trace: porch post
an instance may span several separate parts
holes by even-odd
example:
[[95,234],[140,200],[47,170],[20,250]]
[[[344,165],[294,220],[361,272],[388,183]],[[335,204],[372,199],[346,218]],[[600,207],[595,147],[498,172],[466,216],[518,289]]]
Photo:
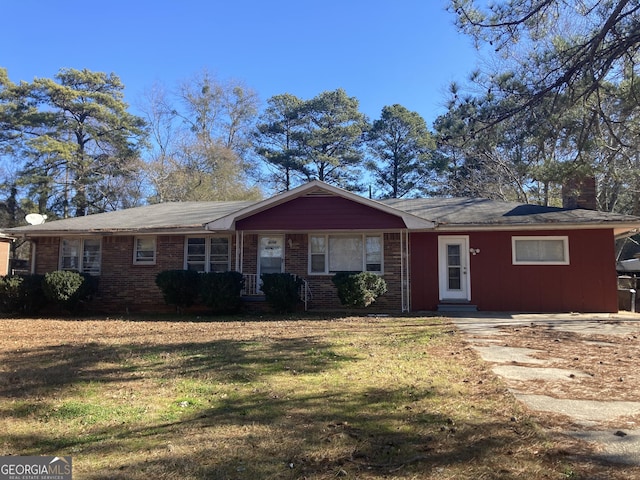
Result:
[[235,266],[235,270],[240,273],[243,273],[243,259],[242,254],[243,248],[244,234],[243,230],[242,232],[236,231],[236,248],[235,261],[236,265]]

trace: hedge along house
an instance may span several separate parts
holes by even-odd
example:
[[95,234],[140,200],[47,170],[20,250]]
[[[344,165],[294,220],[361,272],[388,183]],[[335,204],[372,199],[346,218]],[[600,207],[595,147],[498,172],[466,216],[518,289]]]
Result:
[[374,311],[399,312],[468,309],[491,311],[555,311],[614,312],[618,309],[614,238],[640,229],[640,218],[580,209],[563,209],[477,199],[413,199],[371,200],[316,180],[263,201],[166,203],[9,229],[5,233],[32,242],[31,272],[40,274],[59,269],[77,270],[100,276],[99,293],[93,304],[97,311],[167,311],[154,280],[162,270],[239,271],[245,276],[245,299],[260,299],[260,274],[284,271],[304,279],[303,299],[308,309],[329,310],[342,308],[330,278],[338,271],[369,271],[383,276],[389,290],[370,307]]

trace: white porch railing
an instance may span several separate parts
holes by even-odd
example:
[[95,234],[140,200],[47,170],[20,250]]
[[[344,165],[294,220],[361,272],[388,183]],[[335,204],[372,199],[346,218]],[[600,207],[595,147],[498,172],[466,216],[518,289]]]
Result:
[[[259,279],[257,274],[247,274],[243,274],[244,280],[244,287],[241,293],[244,296],[259,296],[263,295],[259,288]],[[308,309],[308,303],[311,298],[311,292],[307,281],[301,277],[293,276],[300,279],[302,283],[300,287],[299,296],[303,302],[305,311]]]
[[244,282],[244,287],[241,293],[244,296],[255,296],[262,295],[258,288],[258,276],[255,274],[243,274]]

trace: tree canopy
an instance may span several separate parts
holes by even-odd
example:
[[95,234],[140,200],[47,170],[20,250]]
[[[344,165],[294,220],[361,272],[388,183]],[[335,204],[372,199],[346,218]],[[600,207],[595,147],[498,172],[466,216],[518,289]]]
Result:
[[218,80],[205,70],[180,84],[175,95],[170,93],[160,85],[156,85],[146,93],[143,108],[151,131],[152,145],[145,168],[146,178],[151,187],[150,202],[212,200],[235,200],[260,197],[260,190],[252,183],[251,172],[255,169],[248,155],[251,144],[251,135],[258,110],[258,95],[240,82]]
[[139,155],[145,136],[143,119],[127,112],[128,105],[123,100],[123,86],[116,74],[107,74],[85,70],[63,69],[53,79],[37,78],[31,83],[12,84],[3,72],[2,117],[8,126],[3,137],[6,152],[24,158],[17,182],[28,190],[35,208],[64,217],[72,215],[79,216],[129,206],[140,198],[136,188],[136,172],[140,170]]
[[640,192],[638,146],[639,131],[638,114],[640,92],[638,82],[638,48],[640,44],[639,2],[630,0],[591,0],[576,2],[565,0],[506,0],[490,3],[468,0],[451,0],[449,9],[455,12],[459,29],[473,36],[484,53],[491,49],[492,68],[471,73],[470,94],[464,94],[460,86],[452,86],[448,112],[435,122],[439,146],[439,165],[444,179],[454,192],[549,204],[558,204],[562,185],[577,177],[596,177],[598,185],[598,209],[638,214]]
[[290,94],[279,95],[269,99],[267,108],[259,120],[255,137],[256,151],[274,171],[275,176],[274,183],[288,190],[295,178],[307,181],[316,179],[352,190],[362,190],[361,173],[364,158],[363,145],[363,137],[368,127],[367,119],[359,110],[359,101],[354,97],[349,97],[342,88],[332,91],[326,91],[309,100],[302,100]]
[[638,80],[639,0],[500,0],[488,3],[481,0],[450,0],[449,7],[460,31],[472,36],[490,61],[471,75],[468,85],[451,85],[447,111],[433,122],[433,135],[421,115],[401,105],[385,105],[378,119],[371,121],[360,111],[358,99],[338,87],[305,100],[287,92],[270,98],[261,112],[258,94],[239,81],[221,81],[204,71],[169,90],[156,84],[142,102],[143,118],[130,114],[117,75],[63,68],[53,79],[37,78],[31,83],[12,83],[5,69],[0,69],[0,155],[16,160],[14,171],[5,171],[0,187],[8,217],[15,217],[20,207],[57,216],[80,215],[152,202],[184,200],[230,200],[260,197],[262,190],[283,191],[315,178],[359,193],[375,187],[375,197],[400,197],[422,195],[477,196],[558,206],[562,185],[575,178],[595,177],[598,185],[598,209],[640,214],[640,87]]
[[367,134],[367,143],[373,156],[368,163],[368,168],[372,172],[378,186],[381,190],[380,195],[384,198],[399,198],[425,190],[427,186],[431,168],[430,160],[435,146],[434,140],[423,118],[416,112],[412,112],[400,105],[396,104],[383,108],[379,119],[375,120]]
[[635,76],[638,48],[640,44],[640,25],[637,20],[640,3],[636,0],[586,0],[578,2],[569,0],[506,0],[488,3],[471,0],[451,0],[449,9],[456,13],[458,28],[474,37],[476,41],[490,45],[504,62],[498,64],[499,70],[486,73],[483,83],[495,96],[509,98],[511,102],[495,113],[489,120],[497,122],[524,109],[536,107],[543,102],[556,109],[562,109],[567,101],[572,104],[594,100],[594,105],[601,107],[600,98],[611,83],[618,84],[631,75]]

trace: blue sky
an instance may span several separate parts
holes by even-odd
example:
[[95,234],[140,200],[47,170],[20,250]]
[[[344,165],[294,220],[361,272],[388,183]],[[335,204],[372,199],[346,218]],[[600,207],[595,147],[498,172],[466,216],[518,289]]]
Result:
[[307,100],[324,91],[342,88],[360,101],[361,111],[375,120],[384,106],[398,103],[422,115],[430,125],[444,110],[447,86],[452,81],[463,82],[479,61],[470,38],[455,31],[453,15],[445,11],[446,0],[288,0],[267,2],[255,0],[115,0],[104,2],[69,0],[0,0],[3,22],[0,32],[0,67],[6,68],[12,81],[32,81],[34,77],[52,78],[63,67],[116,73],[125,85],[125,100],[134,108],[144,92],[157,81],[170,89],[205,69],[220,80],[237,79],[256,91],[263,103],[274,94],[290,93]]

